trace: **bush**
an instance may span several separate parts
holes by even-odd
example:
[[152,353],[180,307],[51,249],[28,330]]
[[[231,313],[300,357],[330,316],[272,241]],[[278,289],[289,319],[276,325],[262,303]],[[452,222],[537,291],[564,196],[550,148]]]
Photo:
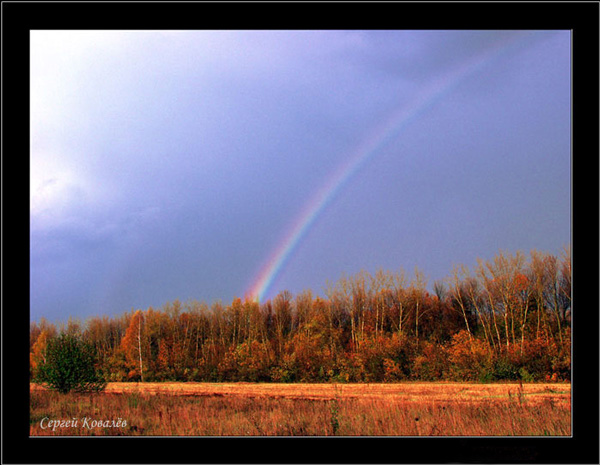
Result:
[[96,352],[92,345],[88,344],[77,337],[66,334],[62,334],[48,342],[46,361],[38,367],[35,381],[61,393],[67,393],[71,391],[80,392],[98,392],[105,388],[106,382],[102,374],[96,367]]
[[513,364],[507,357],[499,357],[495,360],[493,372],[494,379],[500,381],[512,381],[520,379],[518,367]]
[[415,380],[424,381],[437,381],[445,379],[448,362],[448,353],[443,346],[433,342],[424,341],[421,345],[421,353],[414,358],[412,365],[411,375]]
[[475,338],[471,338],[466,330],[462,330],[453,336],[448,348],[448,362],[451,379],[458,381],[473,381],[478,380],[487,382],[491,374],[489,372],[490,356],[489,349],[485,342]]
[[529,383],[534,382],[535,378],[523,367],[522,366],[519,370],[519,375],[522,381]]

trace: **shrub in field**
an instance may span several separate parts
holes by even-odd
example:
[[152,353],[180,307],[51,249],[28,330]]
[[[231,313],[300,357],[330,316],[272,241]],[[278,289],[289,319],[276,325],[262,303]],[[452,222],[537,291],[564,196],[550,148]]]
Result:
[[540,338],[529,340],[524,340],[520,346],[512,346],[507,353],[507,358],[514,367],[514,370],[519,374],[514,379],[520,379],[524,381],[533,380],[543,380],[544,376],[550,371],[550,350],[547,342]]
[[496,358],[493,365],[493,380],[504,381],[513,381],[519,379],[519,369],[517,364],[511,361],[510,357],[506,356]]
[[451,343],[448,348],[448,358],[451,377],[456,380],[461,381],[470,381],[480,379],[482,375],[488,371],[490,355],[486,343],[478,339],[470,337],[467,331],[463,330],[452,337]]
[[411,375],[414,379],[426,381],[432,381],[444,379],[448,359],[447,352],[444,347],[433,342],[424,341],[421,347],[421,353],[414,358],[411,369]]
[[89,344],[74,336],[64,333],[56,338],[50,340],[47,345],[45,362],[38,367],[35,380],[48,387],[61,393],[67,393],[71,391],[80,392],[88,392],[104,390],[106,382],[102,374],[96,367],[97,362],[95,349]]
[[532,374],[529,373],[526,368],[522,367],[519,370],[519,376],[521,380],[525,382],[530,383],[535,381],[535,379]]

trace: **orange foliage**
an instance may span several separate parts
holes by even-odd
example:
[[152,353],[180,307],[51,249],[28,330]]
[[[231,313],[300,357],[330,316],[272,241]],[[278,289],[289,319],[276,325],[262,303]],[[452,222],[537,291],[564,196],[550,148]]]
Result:
[[[196,301],[183,304],[177,300],[156,311],[151,308],[111,319],[107,317],[91,319],[85,329],[69,324],[68,330],[78,332],[99,351],[102,367],[111,380],[251,381],[320,382],[330,381],[365,382],[412,380],[517,380],[570,379],[570,267],[566,260],[559,270],[556,258],[532,252],[531,262],[522,254],[502,254],[488,262],[480,262],[474,275],[464,267],[455,274],[450,291],[438,282],[434,296],[427,291],[425,275],[415,268],[415,279],[408,281],[404,274],[379,271],[374,276],[365,271],[352,278],[343,277],[335,286],[328,286],[325,297],[314,297],[309,290],[295,297],[288,291],[282,291],[274,299],[261,303],[255,300],[234,298],[229,306],[216,301],[211,307]],[[33,372],[43,358],[50,327],[43,322],[30,325],[31,368]]]
[[450,371],[453,378],[460,380],[476,380],[482,369],[489,360],[490,354],[489,348],[482,340],[471,337],[466,330],[462,330],[453,336],[448,348],[448,359],[450,366]]

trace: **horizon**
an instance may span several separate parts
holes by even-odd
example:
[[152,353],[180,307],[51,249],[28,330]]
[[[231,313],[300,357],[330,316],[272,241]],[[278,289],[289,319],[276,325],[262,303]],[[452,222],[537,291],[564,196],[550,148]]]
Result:
[[[181,305],[183,314],[197,305],[205,305],[208,312],[212,312],[218,305],[228,309],[237,299],[243,302],[257,302],[261,308],[266,305],[272,304],[275,297],[288,291],[292,298],[292,309],[295,308],[295,297],[309,291],[314,301],[315,299],[329,300],[327,296],[308,288],[306,288],[294,293],[286,289],[276,290],[271,298],[261,300],[257,297],[248,294],[244,296],[234,295],[229,302],[219,298],[210,302],[199,298],[192,297],[185,300],[177,298],[157,304],[152,304],[145,308],[132,308],[109,314],[90,314],[83,319],[76,315],[69,315],[65,318],[60,320],[50,320],[42,316],[36,320],[31,320],[30,324],[36,324],[43,321],[62,327],[73,321],[80,324],[84,328],[91,319],[104,318],[117,318],[140,311],[145,312],[149,310],[162,311],[176,303]],[[323,285],[323,289],[329,285],[335,287],[340,281],[356,277],[366,272],[370,276],[374,277],[379,272],[390,275],[397,275],[406,278],[405,288],[411,287],[417,271],[422,274],[425,280],[424,287],[425,294],[432,295],[436,293],[435,285],[441,284],[447,292],[447,281],[451,278],[450,274],[442,279],[434,281],[429,280],[426,271],[417,267],[413,270],[398,269],[398,270],[378,269],[373,273],[363,269],[352,275],[343,272],[334,282],[329,280]],[[570,244],[564,246],[559,254],[551,254],[546,251],[534,249],[528,252],[518,250],[514,254],[522,254],[525,259],[524,265],[529,265],[529,258],[534,251],[547,255],[551,255],[560,260],[568,252],[570,257]],[[464,267],[469,273],[473,271],[467,264],[455,264],[452,270]],[[509,254],[509,252],[500,250],[496,255]],[[484,260],[478,257],[477,261]]]

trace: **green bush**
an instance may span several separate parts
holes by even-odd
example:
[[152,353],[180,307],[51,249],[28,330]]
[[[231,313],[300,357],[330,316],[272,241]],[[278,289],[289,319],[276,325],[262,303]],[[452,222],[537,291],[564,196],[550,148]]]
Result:
[[529,383],[534,382],[535,380],[534,376],[530,373],[528,372],[526,368],[522,367],[519,370],[519,375],[522,381]]
[[494,376],[496,380],[501,381],[511,381],[520,379],[518,369],[513,363],[505,357],[500,357],[495,361],[494,368]]
[[62,334],[48,342],[46,361],[38,368],[35,381],[61,393],[67,393],[71,391],[80,392],[97,392],[103,390],[106,386],[106,382],[101,371],[96,368],[96,353],[93,346],[72,335]]

